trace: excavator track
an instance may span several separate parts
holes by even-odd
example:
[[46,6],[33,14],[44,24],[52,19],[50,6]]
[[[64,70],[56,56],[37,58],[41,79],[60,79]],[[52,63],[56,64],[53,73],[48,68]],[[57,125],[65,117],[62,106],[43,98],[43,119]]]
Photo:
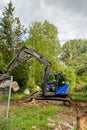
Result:
[[55,104],[60,104],[61,101],[61,104],[68,105],[72,104],[71,103],[71,99],[70,96],[65,96],[67,97],[62,96],[58,96],[52,95],[54,96],[50,95],[47,95],[45,96],[37,92],[33,94],[28,98],[28,102],[32,101],[33,99],[37,100],[41,100],[54,103]]

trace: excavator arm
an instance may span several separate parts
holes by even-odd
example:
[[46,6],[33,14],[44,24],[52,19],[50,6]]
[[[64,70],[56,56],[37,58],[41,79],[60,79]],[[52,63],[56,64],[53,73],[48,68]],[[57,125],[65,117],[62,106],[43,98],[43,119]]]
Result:
[[46,66],[43,80],[41,87],[42,89],[43,95],[46,95],[46,88],[48,80],[50,70],[51,64],[51,63],[46,60],[45,57],[34,50],[32,49],[30,49],[24,46],[25,47],[22,47],[15,57],[13,59],[9,64],[6,70],[7,70],[5,73],[5,75],[10,75],[10,74],[15,67],[19,65],[19,64],[28,60],[34,57],[35,58],[41,63],[45,65]]

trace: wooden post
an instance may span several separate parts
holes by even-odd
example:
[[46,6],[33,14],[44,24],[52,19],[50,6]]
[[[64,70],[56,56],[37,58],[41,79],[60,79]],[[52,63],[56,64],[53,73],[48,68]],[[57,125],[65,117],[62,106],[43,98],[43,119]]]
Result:
[[86,130],[86,116],[84,115],[82,116],[78,116],[77,119],[77,130]]

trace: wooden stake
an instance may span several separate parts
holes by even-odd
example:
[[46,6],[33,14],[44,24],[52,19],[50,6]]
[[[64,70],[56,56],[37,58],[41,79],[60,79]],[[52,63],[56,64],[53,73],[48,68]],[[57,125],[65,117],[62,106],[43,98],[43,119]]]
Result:
[[82,116],[78,116],[77,119],[77,130],[86,130],[86,116],[84,115]]

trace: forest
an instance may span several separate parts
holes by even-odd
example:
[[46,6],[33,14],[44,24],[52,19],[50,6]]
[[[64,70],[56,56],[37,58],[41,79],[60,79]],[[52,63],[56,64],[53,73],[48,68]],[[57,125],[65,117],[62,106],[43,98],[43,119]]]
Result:
[[[12,2],[9,2],[3,11],[3,16],[1,21],[0,22],[0,72],[1,74],[5,70],[9,63],[16,54],[20,49],[21,47],[26,46],[29,48],[36,50],[38,52],[43,55],[46,59],[52,63],[51,71],[54,72],[62,72],[66,75],[66,79],[69,84],[70,84],[71,90],[75,89],[76,88],[82,84],[84,88],[86,86],[87,89],[87,43],[87,39],[76,39],[70,40],[66,42],[63,44],[60,43],[58,35],[60,33],[55,25],[46,20],[42,21],[36,21],[31,23],[28,28],[26,28],[22,25],[20,20],[19,17],[15,17],[14,14],[14,10],[15,10],[14,6]],[[24,62],[26,63],[21,64],[12,71],[11,75],[13,75],[15,82],[16,80],[21,87],[21,89],[29,88],[30,91],[33,91],[38,84],[38,87],[41,83],[43,77],[44,71],[44,65],[40,64],[36,59],[32,59],[29,61]]]

